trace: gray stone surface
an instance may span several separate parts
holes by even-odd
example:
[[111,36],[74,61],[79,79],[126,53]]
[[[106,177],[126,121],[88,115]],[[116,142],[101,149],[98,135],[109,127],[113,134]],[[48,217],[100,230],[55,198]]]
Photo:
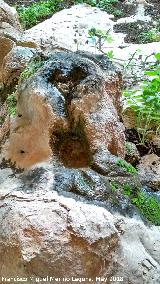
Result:
[[7,53],[8,54],[4,57],[2,67],[2,80],[5,87],[9,86],[15,82],[13,81],[17,81],[21,73],[35,55],[36,54],[36,50],[32,48],[18,46],[14,46],[11,51]]
[[16,8],[11,8],[8,4],[1,0],[0,1],[0,83],[2,83],[2,66],[3,60],[4,58],[11,49],[15,46],[15,42],[18,40],[21,35],[22,30],[19,22],[17,13],[15,9]]
[[[97,204],[84,198],[80,198],[77,194],[68,196],[62,191],[65,187],[62,185],[58,192],[54,190],[55,184],[59,185],[55,173],[55,168],[50,164],[42,164],[32,170],[21,173],[10,172],[11,170],[6,170],[2,172],[5,178],[0,185],[0,277],[26,277],[28,284],[33,283],[37,277],[42,283],[46,277],[60,277],[62,282],[62,278],[66,277],[70,278],[68,283],[72,283],[71,277],[81,277],[86,278],[85,283],[90,283],[88,278],[92,278],[92,283],[104,283],[97,277],[104,277],[108,278],[107,283],[114,277],[123,277],[123,283],[132,283],[159,284],[160,270],[160,262],[159,258],[160,250],[159,242],[160,238],[160,227],[144,225],[142,221],[135,216],[134,218],[125,217],[116,212],[112,213],[109,212],[106,205]],[[12,278],[10,283],[15,283]]]
[[149,154],[142,157],[140,161],[140,163],[138,167],[139,169],[139,173],[142,177],[142,181],[145,187],[146,186],[147,186],[154,191],[159,191],[160,189],[160,157],[153,153],[154,154]]
[[[68,283],[73,283],[71,277],[84,277],[86,284],[91,283],[90,276],[93,284],[108,283],[119,283],[120,278],[126,284],[160,284],[160,228],[142,221],[137,211],[119,188],[113,191],[112,182],[116,182],[120,186],[128,183],[133,189],[140,185],[138,175],[129,174],[124,168],[117,165],[119,158],[114,155],[124,156],[124,138],[123,127],[118,117],[121,113],[120,96],[121,78],[110,62],[102,57],[96,58],[92,55],[66,53],[55,54],[51,59],[46,58],[46,62],[29,78],[20,81],[17,92],[17,117],[11,124],[9,141],[2,148],[0,159],[0,283],[9,282],[14,284],[16,279],[23,283],[23,279],[30,284],[36,281],[46,283],[45,277],[60,277],[59,283],[63,283],[63,277],[69,277]],[[112,33],[113,22],[106,13],[87,6],[77,6],[55,15],[49,20],[27,31],[21,39],[7,39],[5,53],[3,77],[6,84],[12,82],[19,74],[35,53],[30,48],[36,47],[44,49],[47,53],[53,50],[62,48],[77,49],[74,39],[75,26],[78,22],[78,29],[84,31],[84,39],[76,33],[80,42],[87,38],[88,30],[94,22],[99,28],[105,29],[110,28]],[[130,49],[136,50],[136,45],[125,49],[119,49],[119,44],[123,43],[123,37],[114,36],[115,51],[120,57],[129,58]],[[89,50],[88,45],[79,44],[79,49]],[[11,159],[12,162],[2,160],[3,156]],[[15,48],[15,42],[20,46]],[[107,46],[112,49],[112,44]],[[93,45],[90,50],[95,50]]]

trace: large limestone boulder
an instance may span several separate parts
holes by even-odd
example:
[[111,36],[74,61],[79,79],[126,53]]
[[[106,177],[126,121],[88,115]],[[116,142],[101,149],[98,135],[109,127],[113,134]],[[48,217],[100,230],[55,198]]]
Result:
[[51,18],[37,25],[32,28],[25,31],[21,40],[25,44],[35,44],[43,50],[53,50],[57,47],[74,51],[81,50],[89,51],[95,53],[95,43],[90,39],[88,33],[91,28],[95,28],[104,31],[108,31],[113,41],[109,43],[103,40],[103,50],[105,47],[108,52],[108,48],[112,48],[114,46],[118,46],[124,43],[123,39],[125,35],[121,34],[122,33],[116,34],[113,31],[114,21],[111,19],[115,16],[110,15],[103,11],[97,8],[90,6],[86,4],[80,4],[71,7],[54,14]]
[[[132,218],[126,217],[110,211],[107,203],[107,199],[102,202],[93,201],[93,198],[81,197],[76,189],[74,194],[65,191],[74,185],[66,178],[68,185],[62,182],[61,176],[57,176],[58,171],[53,164],[44,164],[27,172],[19,173],[3,165],[0,178],[0,278],[2,283],[7,282],[13,284],[15,280],[29,283],[38,282],[55,281],[58,277],[60,283],[63,283],[63,278],[67,277],[67,283],[79,283],[76,278],[83,278],[84,283],[110,283],[113,279],[117,284],[120,280],[126,283],[134,283],[159,284],[160,278],[160,248],[159,244],[160,236],[160,228],[153,226],[150,227],[146,225],[137,217]],[[79,183],[75,180],[77,183],[77,189],[81,187],[80,180]],[[95,180],[100,189],[99,181],[97,177]]]
[[[39,58],[37,62],[32,62],[30,66],[22,73],[21,80],[17,92],[17,116],[12,130],[7,154],[13,163],[16,162],[17,166],[26,168],[37,162],[44,160],[50,157],[53,152],[59,161],[70,167],[83,167],[88,166],[92,161],[102,160],[105,153],[110,153],[124,158],[124,129],[122,124],[119,119],[120,111],[120,96],[121,78],[109,61],[104,56],[97,59],[91,55],[80,54],[80,55],[70,52],[57,52],[47,60]],[[37,68],[36,66],[40,67],[37,72],[33,74]],[[32,76],[27,79],[28,74]]]
[[[45,195],[43,194],[37,199],[38,196],[28,204],[30,194],[26,194],[27,200],[19,208],[18,201],[18,194],[11,206],[10,213],[4,218],[5,211],[4,209],[1,218],[2,229],[0,233],[0,251],[1,259],[0,264],[1,272],[0,276],[9,277],[28,277],[27,283],[32,283],[32,278],[37,277],[43,278],[48,277],[61,277],[59,278],[68,277],[97,277],[101,272],[104,276],[107,269],[110,274],[111,266],[106,269],[106,263],[110,261],[114,263],[113,257],[114,251],[118,244],[118,232],[114,224],[112,215],[104,209],[94,206],[77,202],[73,199],[69,199],[58,196],[56,192],[49,192]],[[8,254],[4,257],[4,252],[8,246]],[[6,210],[10,207],[9,200]],[[14,254],[14,262],[11,256]],[[44,202],[42,196],[47,200]],[[6,233],[8,236],[6,239]]]
[[[15,119],[11,124],[10,134],[8,142],[4,144],[2,157],[16,165],[16,168],[25,169],[29,169],[42,162],[50,160],[54,166],[53,171],[56,182],[55,189],[59,192],[64,191],[68,193],[74,193],[79,192],[79,195],[95,199],[100,202],[104,198],[110,208],[114,208],[122,212],[128,212],[132,213],[133,207],[130,202],[122,193],[124,184],[128,185],[132,188],[138,188],[140,184],[138,176],[130,174],[125,167],[121,167],[119,164],[124,156],[124,129],[120,119],[121,108],[120,103],[120,95],[121,77],[112,64],[103,56],[96,57],[90,54],[67,52],[58,52],[48,57],[41,56],[34,59],[24,71],[21,76],[17,90],[17,113]],[[112,183],[120,186],[115,196],[112,191]]]

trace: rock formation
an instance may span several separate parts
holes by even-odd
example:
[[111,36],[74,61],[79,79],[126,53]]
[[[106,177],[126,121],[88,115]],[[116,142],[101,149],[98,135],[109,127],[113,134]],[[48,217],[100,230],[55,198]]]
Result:
[[[153,226],[142,217],[131,201],[128,195],[124,195],[124,185],[135,194],[141,185],[138,174],[130,172],[131,166],[124,161],[124,127],[121,121],[121,88],[122,80],[121,75],[115,66],[104,56],[92,55],[88,53],[67,51],[66,48],[74,49],[75,45],[73,34],[77,28],[72,26],[78,21],[79,29],[87,31],[90,26],[85,26],[86,21],[91,25],[95,18],[97,26],[103,23],[100,28],[113,28],[113,23],[103,11],[85,6],[77,6],[59,13],[43,23],[28,31],[20,38],[21,32],[17,18],[12,15],[15,11],[8,7],[4,2],[0,1],[2,9],[3,22],[8,23],[5,27],[16,29],[15,37],[5,34],[0,42],[3,46],[3,51],[0,55],[1,80],[5,87],[11,90],[15,80],[19,78],[16,94],[17,101],[15,118],[11,117],[10,124],[6,104],[0,109],[0,152],[0,283],[24,283],[30,284],[35,282],[48,283],[91,283],[95,284],[99,283],[152,284],[160,284],[160,227]],[[146,174],[151,166],[144,159]],[[156,157],[157,170],[159,166],[159,159]],[[47,22],[49,27],[45,35]],[[82,47],[87,50],[87,43]],[[121,56],[126,53],[121,49]],[[7,138],[7,134],[10,127],[10,133]],[[134,152],[135,160],[138,154]],[[114,39],[118,38],[117,34]]]
[[106,40],[103,45],[103,49],[107,52],[108,48],[112,48],[114,44],[114,46],[118,46],[124,43],[123,39],[124,35],[120,33],[118,35],[113,32],[114,21],[111,19],[115,17],[113,15],[109,15],[105,12],[97,8],[90,6],[86,4],[80,4],[72,7],[68,9],[65,9],[55,14],[49,19],[37,25],[32,28],[25,31],[21,39],[22,45],[34,44],[39,47],[44,51],[52,51],[58,47],[65,48],[73,51],[82,50],[89,51],[95,53],[95,44],[91,39],[89,43],[89,36],[88,32],[92,27],[99,29],[103,31],[108,31],[111,37],[112,37],[113,43],[109,44]]
[[51,147],[58,160],[71,167],[86,167],[94,160],[97,153],[103,156],[108,151],[114,155],[124,158],[124,138],[123,127],[119,120],[118,114],[120,111],[120,91],[121,79],[109,62],[105,59],[101,62],[100,58],[94,62],[94,57],[90,56],[80,55],[69,52],[64,52],[60,53],[56,53],[49,59],[44,62],[41,62],[43,66],[34,74],[29,78],[22,78],[17,90],[17,117],[10,137],[8,158],[18,166],[26,168],[37,162],[48,158],[51,154]]
[[19,46],[14,46],[7,54],[4,58],[3,60],[2,67],[2,81],[4,86],[6,87],[10,87],[17,83],[20,74],[27,65],[36,54],[37,53],[35,49],[27,47]]
[[[108,279],[105,283],[110,283],[112,279],[123,279],[123,283],[132,283],[137,284],[144,283],[151,284],[153,283],[158,284],[160,279],[159,243],[160,237],[160,233],[159,228],[154,226],[148,227],[137,217],[131,218],[122,216],[115,212],[111,214],[108,210],[107,199],[103,202],[93,201],[93,195],[88,199],[87,196],[81,197],[77,193],[81,191],[84,185],[87,195],[91,194],[92,185],[91,180],[93,173],[88,176],[88,180],[90,187],[86,185],[86,174],[84,174],[84,179],[77,174],[73,177],[73,169],[71,175],[65,173],[64,168],[57,169],[51,165],[44,164],[27,172],[19,174],[10,169],[4,168],[1,171],[0,182],[0,258],[0,277],[2,283],[7,282],[4,280],[10,278],[10,283],[14,283],[13,278],[20,277],[26,278],[28,283],[34,283],[36,280],[44,283],[47,276],[54,281],[58,276],[63,284],[63,278],[67,277],[70,284],[72,283],[71,277],[78,277],[83,278],[86,284],[90,283],[89,277],[94,284],[104,282],[103,278]],[[100,188],[102,189],[100,182],[101,175],[93,175],[95,186],[94,194],[100,195]],[[75,190],[75,194],[65,191],[67,190]]]
[[155,154],[148,154],[150,155],[145,155],[145,156],[141,158],[139,166],[139,171],[142,176],[143,183],[144,185],[149,187],[154,191],[159,191],[160,185],[160,157],[159,157]]
[[16,10],[8,5],[2,0],[0,0],[0,84],[1,82],[1,75],[2,69],[1,71],[3,60],[5,56],[15,45],[15,43],[19,38],[21,35],[21,27],[19,23],[17,14]]

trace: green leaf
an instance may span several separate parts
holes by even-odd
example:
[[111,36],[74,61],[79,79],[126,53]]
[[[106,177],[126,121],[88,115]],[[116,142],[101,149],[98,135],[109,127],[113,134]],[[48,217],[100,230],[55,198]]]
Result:
[[106,40],[107,40],[108,43],[112,43],[113,41],[112,37],[110,36],[108,36]]
[[157,60],[160,60],[160,53],[157,53],[154,55]]
[[107,54],[106,54],[109,59],[113,59],[114,53],[113,55],[113,50],[109,51],[108,50]]

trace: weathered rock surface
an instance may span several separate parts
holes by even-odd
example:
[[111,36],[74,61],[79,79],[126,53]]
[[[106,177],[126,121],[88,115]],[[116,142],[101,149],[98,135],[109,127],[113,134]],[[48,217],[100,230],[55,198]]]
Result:
[[[3,60],[6,54],[13,48],[14,44],[14,43],[11,39],[0,37],[0,51],[1,49],[0,58],[0,67],[2,66]],[[1,76],[0,78],[1,80]]]
[[[21,45],[31,47],[36,47],[46,52],[53,51],[59,48],[75,51],[79,50],[94,53],[101,54],[101,50],[105,53],[112,50],[115,63],[122,69],[126,85],[131,85],[138,81],[142,80],[144,77],[144,71],[142,66],[145,61],[147,65],[155,63],[155,59],[153,53],[159,52],[160,46],[160,42],[156,42],[145,44],[139,44],[125,43],[124,38],[127,36],[123,29],[116,30],[115,27],[122,24],[117,21],[113,21],[113,15],[109,15],[105,12],[85,4],[80,4],[56,13],[49,19],[24,32],[19,43]],[[111,42],[102,40],[101,48],[99,48],[98,39],[99,38],[91,39],[88,32],[93,27],[104,32],[109,30],[109,34],[112,39]],[[138,17],[133,17],[123,18],[118,21],[124,22],[124,26],[133,22],[137,22]],[[146,19],[144,10],[144,19],[141,19],[141,25],[143,26]],[[133,54],[134,58],[132,59]]]
[[[114,28],[122,21],[127,27],[127,24],[138,21],[138,19],[131,16],[131,17],[119,19],[118,21],[113,20],[114,16],[110,15],[106,12],[94,7],[92,7],[86,4],[79,4],[63,10],[54,14],[51,18],[37,25],[32,28],[25,31],[21,39],[21,44],[28,46],[28,44],[34,45],[41,48],[46,51],[53,50],[58,47],[61,48],[65,48],[74,51],[80,50],[87,51],[94,53],[102,53],[98,49],[99,45],[95,46],[95,41],[91,39],[88,33],[91,28],[99,29],[104,32],[109,31],[112,41],[102,41],[101,49],[105,52],[112,50],[115,58],[120,60],[127,59],[131,57],[131,53],[133,53],[137,50],[142,50],[142,54],[144,57],[149,55],[154,52],[158,52],[160,43],[158,42],[146,44],[133,44],[124,42],[124,38],[126,37],[126,32]],[[145,15],[143,20],[141,18],[141,26],[145,22]],[[136,60],[139,55],[138,51]]]
[[125,147],[125,160],[130,163],[133,164],[137,163],[140,159],[140,155],[138,150],[135,144],[131,142],[126,142]]
[[9,133],[10,129],[10,118],[7,111],[7,104],[5,103],[1,106],[0,113],[0,148],[1,148],[3,143],[1,142],[5,141],[5,139]]
[[[23,194],[19,193],[12,204],[9,201],[7,206],[10,212],[4,219],[5,210],[3,210],[1,222],[2,226],[0,246],[1,248],[1,262],[0,260],[1,275],[16,277],[17,275],[21,277],[28,277],[27,283],[32,283],[30,277],[38,277],[42,278],[47,276],[51,277],[69,277],[73,276],[86,277],[94,277],[100,273],[101,269],[105,273],[107,263],[110,259],[113,263],[112,255],[118,243],[118,232],[114,224],[112,215],[104,209],[74,201],[73,199],[69,199],[57,196],[57,192],[49,193],[45,196],[39,192],[35,201],[32,194],[32,201],[27,193],[23,204],[20,202]],[[3,254],[8,246],[8,252],[6,256]],[[14,254],[14,263],[11,256]],[[109,265],[107,271],[110,273]],[[6,233],[8,236],[6,240]],[[106,260],[104,256],[107,255]],[[45,203],[43,197],[45,198]]]
[[150,154],[141,158],[140,164],[139,167],[139,172],[142,176],[143,182],[143,184],[149,187],[153,190],[155,191],[159,191],[160,189],[160,157],[159,157],[155,154]]
[[9,86],[15,82],[13,81],[17,81],[20,75],[20,74],[27,65],[35,55],[36,54],[36,50],[32,48],[18,46],[14,46],[11,51],[4,57],[2,65],[2,81],[5,86]]
[[[40,58],[23,73],[17,92],[17,116],[11,125],[9,142],[3,149],[3,154],[19,167],[30,169],[25,171],[16,169],[12,163],[0,160],[0,282],[6,282],[15,283],[15,279],[23,277],[28,284],[39,281],[45,283],[47,277],[60,277],[59,283],[63,283],[63,277],[69,277],[68,283],[73,283],[71,277],[85,277],[85,283],[96,283],[119,283],[120,278],[126,284],[160,284],[160,228],[142,221],[137,211],[127,198],[122,193],[122,187],[113,191],[113,182],[121,186],[126,184],[133,188],[139,187],[140,183],[137,175],[131,175],[122,167],[118,166],[119,157],[124,157],[124,130],[119,118],[121,113],[120,96],[121,77],[109,61],[100,56],[96,58],[88,54],[74,54],[70,52],[55,53],[51,58]],[[111,33],[113,23],[105,13],[87,6],[82,13],[81,5],[69,10],[62,11],[43,23],[25,33],[25,37],[17,41],[18,48],[15,44],[15,39],[8,40],[5,46],[7,52],[2,56],[3,66],[3,80],[6,85],[10,85],[16,78],[35,54],[32,48],[39,47],[49,51],[56,48],[68,48],[73,50],[77,47],[76,38],[80,42],[87,38],[88,30],[95,23],[97,28],[106,29],[111,27]],[[7,118],[4,105],[4,112],[0,113],[6,119],[0,133],[0,139],[6,135]],[[50,163],[38,164],[50,158]],[[122,37],[117,42],[117,46],[123,42]],[[85,30],[84,39],[79,34]],[[86,42],[82,48],[88,49]],[[120,49],[116,48],[119,56]],[[121,57],[125,54],[124,48]],[[118,34],[114,39],[118,39]],[[85,26],[86,22],[90,25]]]
[[0,23],[7,23],[11,26],[15,28],[17,30],[21,30],[21,26],[20,26],[17,13],[15,8],[11,7],[6,3],[2,0],[0,0]]
[[103,47],[112,47],[113,45],[118,46],[122,44],[123,42],[124,35],[120,33],[118,35],[113,32],[114,21],[110,20],[115,16],[109,15],[105,12],[97,8],[92,7],[86,4],[82,4],[73,6],[69,9],[65,9],[55,14],[49,19],[45,21],[26,31],[25,32],[21,40],[24,44],[31,43],[35,43],[39,47],[46,51],[53,50],[58,47],[61,48],[65,48],[73,51],[82,50],[89,51],[95,53],[95,44],[92,40],[87,44],[89,37],[88,32],[92,27],[99,29],[103,31],[110,31],[110,35],[113,37],[113,42],[111,43],[104,42]]
[[0,83],[2,79],[1,76],[3,75],[1,74],[2,70],[1,71],[2,67],[3,60],[4,58],[11,49],[15,46],[15,42],[20,38],[22,30],[19,22],[17,13],[15,9],[16,8],[12,8],[7,4],[4,1],[0,0]]
[[96,59],[92,56],[84,54],[80,55],[69,52],[63,52],[61,53],[56,53],[48,60],[44,61],[44,66],[40,68],[36,74],[27,79],[22,80],[17,91],[17,116],[10,139],[8,155],[12,162],[16,162],[17,166],[26,168],[39,161],[46,159],[51,156],[51,150],[60,162],[70,167],[87,167],[97,153],[102,157],[108,151],[114,155],[124,157],[124,138],[123,125],[119,122],[120,104],[120,93],[121,79],[108,60],[102,57]]
[[[90,52],[100,54],[101,52],[98,48],[99,44],[95,45],[95,41],[90,38],[88,33],[90,29],[94,27],[103,31],[109,31],[109,34],[112,39],[112,42],[104,41],[102,39],[102,45],[101,49],[105,52],[112,50],[114,55],[115,61],[123,70],[123,66],[130,62],[131,57],[135,52],[134,60],[136,63],[133,67],[131,63],[124,73],[125,82],[131,84],[133,83],[135,76],[139,79],[143,78],[142,62],[147,56],[152,63],[155,60],[149,56],[155,52],[159,52],[160,43],[152,43],[144,45],[126,44],[124,41],[125,33],[118,32],[114,32],[114,28],[116,24],[112,19],[113,16],[108,14],[100,9],[91,7],[85,4],[83,4],[74,6],[69,9],[65,9],[55,14],[49,19],[24,32],[22,36],[18,36],[13,41],[13,37],[17,32],[11,32],[10,37],[6,39],[3,45],[3,49],[5,54],[1,55],[1,62],[6,54],[13,48],[15,40],[17,45],[22,47],[39,49],[45,51],[46,53],[57,50],[65,49],[74,51],[81,50]],[[24,66],[22,65],[21,70],[19,65],[18,69],[22,71]],[[17,55],[16,61],[19,61],[19,55]],[[136,52],[137,50],[142,50]]]
[[[57,170],[50,164],[45,164],[26,172],[18,174],[8,168],[3,168],[1,173],[0,186],[0,272],[1,281],[11,277],[10,283],[14,284],[13,277],[23,277],[27,278],[27,283],[32,283],[39,279],[43,283],[45,277],[59,277],[62,284],[62,277],[81,277],[86,278],[84,283],[90,283],[88,278],[92,278],[92,283],[104,283],[99,277],[107,277],[106,283],[110,283],[112,277],[123,277],[123,283],[135,283],[158,284],[160,279],[160,262],[159,258],[160,248],[159,244],[160,236],[160,232],[159,227],[146,227],[141,220],[133,219],[108,212],[107,207],[107,203],[99,204],[81,197],[76,194],[72,195],[65,192],[65,183],[62,183],[62,177],[57,178],[58,168]],[[72,283],[70,278],[67,283]],[[66,177],[66,181],[71,184]],[[57,193],[57,187],[60,193]]]

